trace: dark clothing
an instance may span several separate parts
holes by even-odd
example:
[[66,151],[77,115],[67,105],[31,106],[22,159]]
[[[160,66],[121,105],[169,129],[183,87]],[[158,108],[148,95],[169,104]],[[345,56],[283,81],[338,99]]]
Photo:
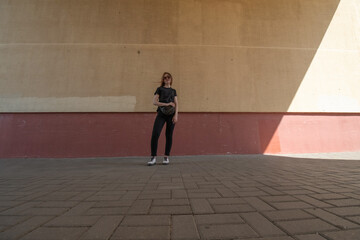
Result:
[[[162,86],[160,87],[158,87],[155,92],[154,95],[159,94],[159,102],[166,103],[174,102],[175,96],[177,96],[176,90],[170,87],[171,88],[166,88]],[[158,113],[159,111],[159,106],[157,109]]]
[[174,115],[165,115],[160,111],[158,111],[154,124],[153,129],[151,141],[151,156],[157,156],[158,139],[165,123],[166,121],[166,134],[165,132],[166,138],[165,155],[169,156],[172,145],[172,137],[175,125],[172,121],[172,119]]
[[[166,133],[165,131],[166,138],[165,155],[169,156],[170,154],[171,149],[172,145],[172,137],[175,125],[172,121],[174,114],[170,115],[166,115],[164,114],[160,111],[160,107],[158,107],[157,110],[157,115],[154,123],[151,141],[151,155],[153,156],[157,156],[158,139],[160,135],[164,125],[166,122]],[[162,86],[157,88],[154,94],[154,95],[158,94],[159,96],[159,102],[166,103],[174,102],[175,98],[175,96],[177,96],[176,90],[170,87],[171,88],[166,88]]]

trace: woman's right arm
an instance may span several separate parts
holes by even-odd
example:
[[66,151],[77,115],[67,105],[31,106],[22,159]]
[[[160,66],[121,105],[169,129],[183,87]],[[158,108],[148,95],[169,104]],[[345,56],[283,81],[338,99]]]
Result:
[[175,106],[175,104],[173,102],[169,103],[165,103],[159,102],[159,94],[155,94],[153,100],[153,104],[156,106],[171,106],[169,105]]

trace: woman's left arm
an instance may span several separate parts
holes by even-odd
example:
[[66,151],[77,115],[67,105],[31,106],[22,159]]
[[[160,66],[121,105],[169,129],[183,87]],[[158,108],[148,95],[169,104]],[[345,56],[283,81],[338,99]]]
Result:
[[178,120],[178,100],[176,95],[174,99],[175,107],[175,113],[173,119],[172,118],[173,123],[176,123]]

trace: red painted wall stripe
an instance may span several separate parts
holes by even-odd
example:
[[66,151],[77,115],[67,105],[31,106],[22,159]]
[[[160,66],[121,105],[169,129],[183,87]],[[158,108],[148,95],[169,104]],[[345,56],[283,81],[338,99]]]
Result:
[[[334,152],[360,150],[360,114],[341,114],[247,113],[180,113],[178,122],[175,128],[172,155],[240,154],[279,153]],[[31,157],[99,157],[135,156],[148,156],[150,152],[150,140],[155,113],[2,113],[0,117],[0,158]],[[159,141],[159,155],[164,152],[164,129]]]

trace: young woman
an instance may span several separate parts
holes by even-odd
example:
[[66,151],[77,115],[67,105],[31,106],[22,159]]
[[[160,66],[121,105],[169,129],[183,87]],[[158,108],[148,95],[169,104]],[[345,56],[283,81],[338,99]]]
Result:
[[154,94],[153,103],[154,105],[158,106],[157,111],[157,115],[154,123],[152,135],[151,140],[151,159],[148,163],[149,167],[156,164],[156,160],[158,143],[158,139],[165,123],[166,123],[166,138],[165,155],[163,160],[163,164],[165,165],[169,164],[169,157],[172,145],[172,138],[175,124],[178,120],[178,105],[177,94],[175,89],[171,88],[172,82],[173,84],[173,79],[170,73],[166,72],[162,75],[161,86],[157,88]]

